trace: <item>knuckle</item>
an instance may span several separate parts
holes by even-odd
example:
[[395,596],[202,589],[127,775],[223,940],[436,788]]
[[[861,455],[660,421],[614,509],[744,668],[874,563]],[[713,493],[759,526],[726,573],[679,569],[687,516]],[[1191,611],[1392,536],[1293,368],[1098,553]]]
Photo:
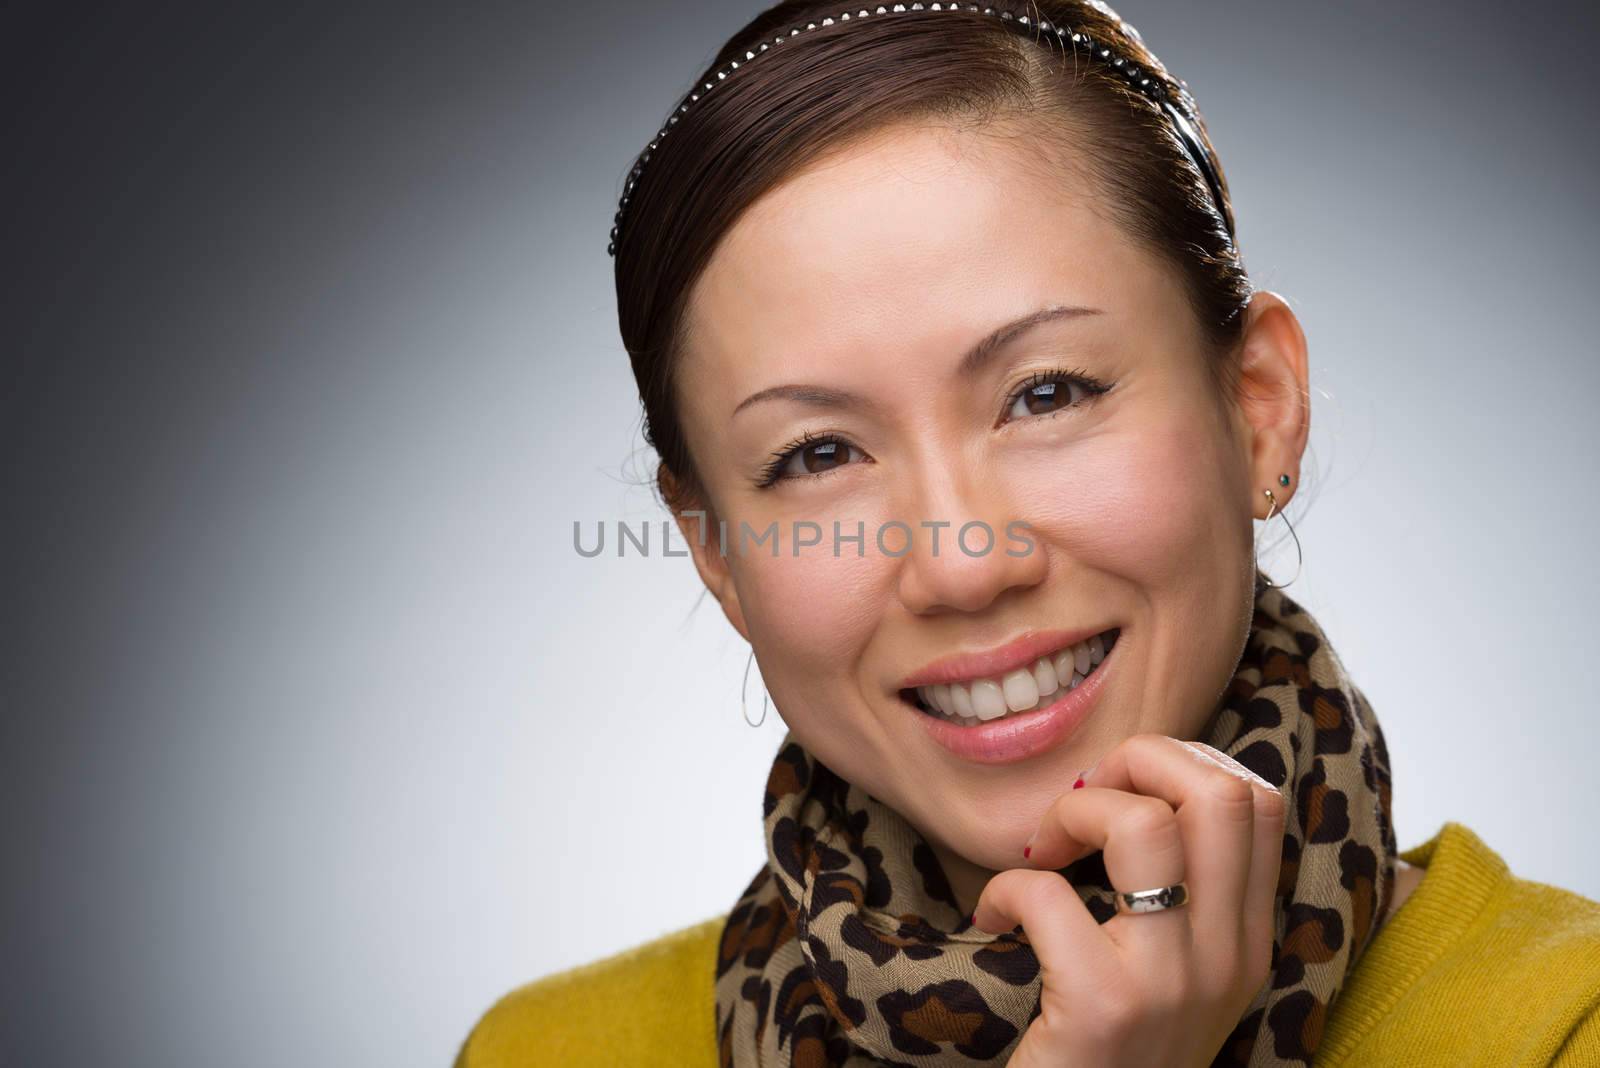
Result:
[[1281,790],[1276,788],[1254,790],[1258,816],[1268,821],[1281,824],[1286,818],[1287,802]]
[[1224,769],[1229,770],[1246,781],[1270,789],[1275,789],[1272,783],[1260,774],[1234,757],[1211,746],[1200,743],[1194,743],[1197,747],[1205,750],[1212,759]]
[[1119,830],[1132,837],[1145,838],[1157,838],[1176,833],[1179,829],[1176,812],[1163,800],[1142,795],[1134,795],[1119,819]]
[[1078,790],[1066,789],[1058,792],[1048,807],[1049,812],[1058,815],[1066,810],[1069,805],[1078,803],[1077,798],[1082,796]]
[[1043,822],[1051,823],[1057,826],[1065,826],[1066,822],[1065,812],[1068,805],[1077,803],[1077,799],[1080,795],[1079,791],[1068,790],[1058,794],[1047,808],[1047,817]]
[[1060,903],[1060,892],[1068,887],[1066,881],[1052,872],[1015,870],[1019,877],[1012,892],[1012,900],[1018,912],[1027,915],[1037,915],[1058,907]]
[[976,903],[978,907],[989,905],[1009,910],[1017,897],[1017,892],[1020,888],[1017,884],[1017,876],[1023,873],[1020,869],[1011,869],[1000,872],[989,879],[980,892]]
[[1222,808],[1229,810],[1228,815],[1234,818],[1247,820],[1253,817],[1255,789],[1250,782],[1230,772],[1219,769],[1215,774],[1207,776],[1206,792],[1212,801]]
[[1122,744],[1131,751],[1136,751],[1153,755],[1162,748],[1171,744],[1173,740],[1169,737],[1156,732],[1142,732],[1129,736]]
[[1213,746],[1203,743],[1195,742],[1194,745],[1205,752],[1209,757],[1222,766],[1241,773],[1250,774],[1249,770],[1233,756]]

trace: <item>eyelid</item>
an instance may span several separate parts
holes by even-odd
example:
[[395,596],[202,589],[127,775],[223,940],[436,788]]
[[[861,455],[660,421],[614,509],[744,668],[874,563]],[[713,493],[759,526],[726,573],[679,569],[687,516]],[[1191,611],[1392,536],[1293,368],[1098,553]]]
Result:
[[1104,383],[1085,370],[1067,367],[1058,367],[1034,372],[1009,392],[995,426],[1002,426],[1012,421],[1009,417],[1010,410],[1027,391],[1045,383],[1076,384],[1087,394],[1082,400],[1048,413],[1040,413],[1039,417],[1049,417],[1084,406],[1111,389],[1114,383]]
[[845,463],[824,472],[792,476],[786,476],[781,473],[800,451],[808,447],[820,444],[835,443],[848,450],[854,450],[867,457],[866,451],[857,446],[841,433],[833,431],[807,431],[772,453],[763,465],[755,480],[758,489],[770,488],[780,482],[824,477],[849,464]]

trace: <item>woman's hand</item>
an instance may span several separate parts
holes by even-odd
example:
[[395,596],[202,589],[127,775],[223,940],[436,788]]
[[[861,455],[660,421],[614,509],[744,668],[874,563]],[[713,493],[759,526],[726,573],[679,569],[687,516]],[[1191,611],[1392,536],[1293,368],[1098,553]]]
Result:
[[[1080,789],[1067,789],[1053,802],[1032,838],[1023,867],[1002,872],[986,884],[974,914],[976,926],[998,932],[1022,925],[1042,968],[1041,1012],[1030,1025],[1009,1064],[1013,1068],[1057,1068],[1075,1065],[1208,1066],[1269,974],[1286,804],[1280,791],[1213,747],[1155,734],[1131,736],[1101,759]],[[1187,882],[1190,898],[1183,906],[1155,912],[1117,915],[1100,925],[1057,869],[1100,849],[1112,886],[1123,892]]]

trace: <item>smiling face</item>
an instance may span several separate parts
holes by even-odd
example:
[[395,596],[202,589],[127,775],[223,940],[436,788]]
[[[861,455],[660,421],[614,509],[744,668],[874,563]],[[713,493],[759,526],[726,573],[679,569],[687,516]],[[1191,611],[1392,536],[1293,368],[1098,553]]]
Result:
[[[697,550],[696,565],[735,627],[751,641],[776,708],[797,739],[829,767],[900,812],[930,840],[953,878],[1011,867],[1048,804],[1106,750],[1139,731],[1196,738],[1215,709],[1248,635],[1254,569],[1251,517],[1266,515],[1263,487],[1288,500],[1277,474],[1297,475],[1304,434],[1304,341],[1283,302],[1260,292],[1250,306],[1242,358],[1253,401],[1221,402],[1199,328],[1174,270],[1119,229],[1089,184],[1040,164],[1037,139],[897,126],[807,169],[756,202],[727,234],[690,295],[677,393],[684,432],[711,510],[730,527],[730,554]],[[1106,673],[1072,697],[1065,676],[1034,712],[1013,668],[1034,671],[1069,641],[1118,628]],[[986,676],[1026,711],[966,727],[918,707],[910,684],[967,679],[966,698],[978,702]],[[977,520],[996,532],[992,550],[971,556],[954,541],[961,526]],[[778,524],[782,552],[737,546],[741,523],[758,532]],[[794,524],[817,523],[822,544],[793,553]],[[833,524],[867,536],[833,551]],[[1013,520],[1028,524],[1023,541],[1005,536]],[[966,544],[975,554],[986,540],[975,527]],[[961,700],[932,690],[952,711]]]

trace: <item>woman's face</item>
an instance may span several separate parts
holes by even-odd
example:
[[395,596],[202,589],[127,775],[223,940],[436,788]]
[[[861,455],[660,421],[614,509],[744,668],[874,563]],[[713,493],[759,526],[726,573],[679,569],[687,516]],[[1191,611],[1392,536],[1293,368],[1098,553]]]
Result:
[[[1244,359],[1250,403],[1219,404],[1197,324],[1174,274],[1117,228],[1086,184],[1041,161],[1038,139],[898,127],[808,169],[755,203],[725,237],[689,298],[687,346],[679,367],[679,409],[713,517],[728,523],[728,555],[719,554],[714,526],[695,562],[735,627],[752,643],[772,701],[795,736],[824,763],[906,817],[931,841],[949,871],[1012,868],[1048,804],[1107,749],[1138,732],[1197,738],[1217,704],[1249,634],[1253,571],[1252,516],[1266,516],[1265,487],[1287,501],[1278,473],[1297,479],[1305,421],[1303,338],[1283,302],[1259,293],[1250,308]],[[921,677],[967,679],[970,698],[1025,656],[1038,688],[1037,656],[1114,627],[1120,632],[1102,676],[1051,711],[1012,713],[974,729],[935,718],[906,699],[906,687]],[[1047,309],[1082,309],[1047,315],[975,351],[994,331]],[[747,538],[777,524],[779,552]],[[699,540],[698,520],[686,519],[685,536]]]

